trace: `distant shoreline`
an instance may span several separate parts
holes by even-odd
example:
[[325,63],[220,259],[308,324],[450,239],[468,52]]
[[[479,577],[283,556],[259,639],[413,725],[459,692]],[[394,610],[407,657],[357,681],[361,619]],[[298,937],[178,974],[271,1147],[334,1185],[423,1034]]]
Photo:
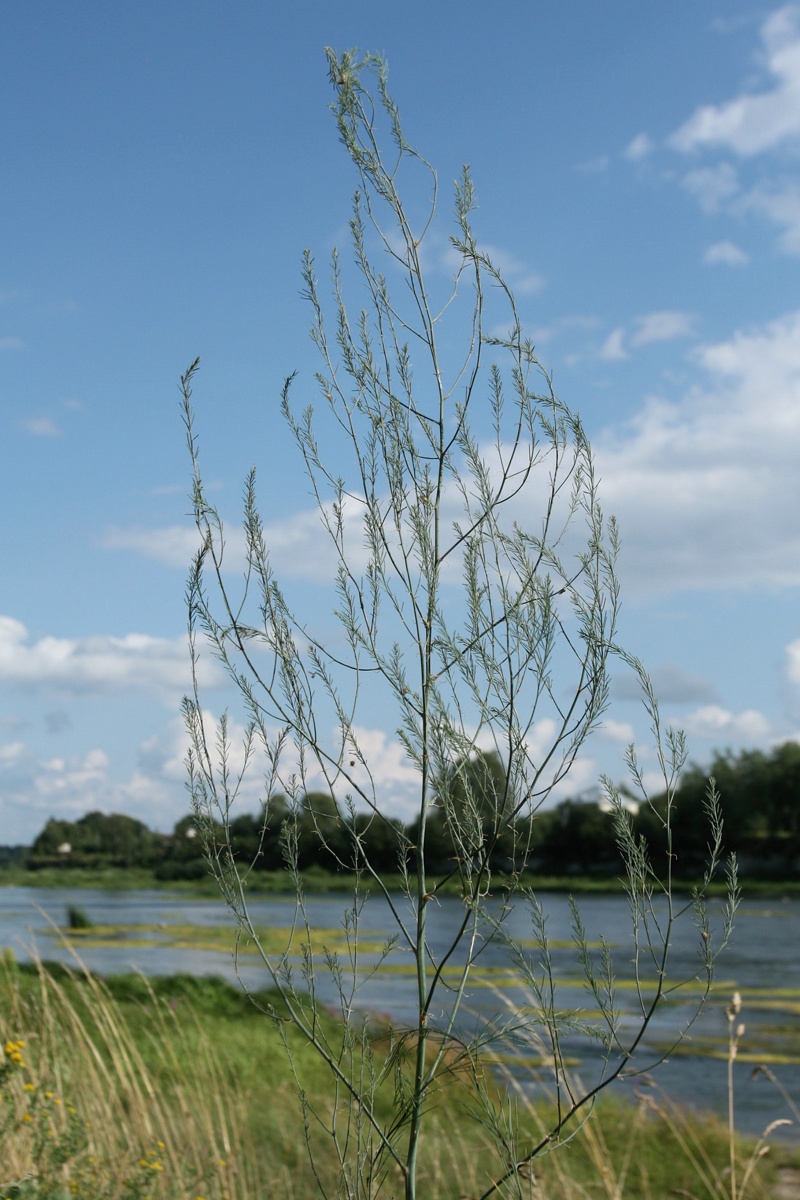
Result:
[[[0,887],[63,888],[121,891],[138,890],[158,890],[189,895],[219,895],[219,889],[213,877],[185,880],[160,880],[154,871],[143,868],[46,868],[36,871],[10,867],[0,869]],[[619,876],[538,876],[534,873],[524,885],[536,892],[555,892],[581,894],[623,894],[624,886]],[[746,897],[800,898],[800,879],[776,880],[744,877],[741,882]],[[304,888],[310,894],[343,893],[352,890],[353,880],[351,874],[327,872],[316,869],[302,873]],[[247,886],[250,894],[293,894],[293,888],[285,871],[252,873]],[[439,895],[448,896],[459,895],[458,881],[451,879],[440,886]],[[721,879],[707,888],[707,894],[725,896],[726,882]],[[401,891],[401,876],[382,876],[390,891]],[[675,881],[675,891],[691,891],[697,880]],[[362,884],[364,890],[375,891],[374,885],[364,876]],[[498,894],[503,891],[501,879],[496,876]]]

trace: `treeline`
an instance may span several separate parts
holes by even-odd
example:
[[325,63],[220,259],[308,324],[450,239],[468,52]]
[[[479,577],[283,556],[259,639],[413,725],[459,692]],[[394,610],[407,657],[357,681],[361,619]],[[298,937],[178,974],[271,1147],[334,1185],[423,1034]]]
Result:
[[[477,822],[493,846],[492,865],[495,870],[525,869],[544,875],[613,875],[620,867],[613,820],[603,804],[569,800],[529,817],[513,816],[516,800],[507,793],[504,771],[496,755],[482,754],[458,765],[446,783],[448,803],[438,803],[429,813],[426,832],[427,866],[434,875],[451,872],[466,843],[452,830]],[[724,848],[738,853],[746,874],[785,879],[800,871],[800,744],[789,742],[768,754],[758,751],[716,754],[708,772],[692,765],[683,776],[676,801],[675,842],[677,875],[691,876],[702,866],[710,839],[705,804],[709,776],[716,778],[725,825]],[[285,866],[284,843],[290,829],[296,831],[298,865],[304,870],[314,867],[336,871],[353,862],[355,843],[378,871],[392,873],[400,869],[401,857],[412,867],[419,835],[418,822],[405,825],[360,813],[348,818],[330,793],[313,792],[303,797],[294,819],[286,797],[275,794],[262,814],[241,814],[231,821],[230,838],[238,859],[260,871],[275,871]],[[93,812],[74,822],[50,819],[35,841],[27,858],[27,867],[146,867],[162,879],[197,879],[206,873],[202,840],[192,816],[182,818],[169,836],[155,832],[130,816]],[[630,815],[635,835],[644,839],[655,856],[663,853],[664,796],[657,796]],[[225,839],[222,826],[212,826],[204,832],[221,845]],[[447,812],[458,814],[458,821],[448,820]]]
[[[788,742],[767,753],[760,751],[718,752],[707,771],[693,764],[683,773],[677,798],[676,844],[678,874],[689,874],[702,864],[709,838],[704,802],[710,776],[714,779],[720,795],[726,851],[736,851],[745,874],[768,878],[789,878],[800,874],[800,743]],[[657,796],[652,805],[640,807],[635,826],[655,851],[663,849],[661,817],[664,811],[665,799]]]

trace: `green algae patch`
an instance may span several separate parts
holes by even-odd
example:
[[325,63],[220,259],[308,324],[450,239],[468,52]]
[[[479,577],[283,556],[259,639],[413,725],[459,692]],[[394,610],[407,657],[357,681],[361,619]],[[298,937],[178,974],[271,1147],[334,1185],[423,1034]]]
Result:
[[[85,948],[100,948],[161,947],[229,954],[237,950],[240,955],[258,955],[259,950],[254,941],[232,925],[204,926],[186,923],[157,924],[96,924],[87,929],[42,930],[46,936],[62,936],[71,944]],[[261,951],[269,956],[282,955],[288,951],[290,957],[299,957],[307,953],[309,942],[304,928],[280,927],[258,927],[256,931]],[[320,928],[311,931],[311,953],[348,955],[351,949],[342,928]],[[379,955],[385,950],[385,941],[359,938],[358,955]]]

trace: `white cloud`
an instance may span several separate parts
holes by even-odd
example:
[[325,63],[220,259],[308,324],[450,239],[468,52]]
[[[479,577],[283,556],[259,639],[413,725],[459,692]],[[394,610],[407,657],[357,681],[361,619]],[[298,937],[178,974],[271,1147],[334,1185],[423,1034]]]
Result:
[[[189,734],[183,719],[176,717],[169,721],[161,732],[142,741],[139,746],[137,776],[182,784],[186,779],[186,760],[190,746]],[[229,731],[231,738],[231,770],[235,771],[243,766],[243,757],[239,750],[244,730],[233,718],[229,718]],[[217,719],[211,711],[203,710],[203,718],[209,731],[216,729]],[[209,744],[215,743],[212,735]]]
[[25,745],[22,741],[0,745],[0,768],[6,767],[13,765],[21,759],[25,751]]
[[787,657],[787,673],[790,681],[800,688],[800,638],[789,644],[786,649]]
[[599,356],[605,361],[622,361],[630,357],[626,342],[632,348],[637,348],[653,343],[671,340],[692,335],[695,318],[687,312],[666,310],[653,312],[636,317],[633,322],[633,330],[629,335],[623,327],[617,327],[608,335],[600,349]]
[[[514,253],[494,243],[479,243],[478,252],[487,256],[516,294],[529,295],[539,293],[546,284],[545,277],[533,270]],[[421,256],[423,270],[430,276],[447,276],[451,280],[464,266],[464,258],[442,233],[432,226],[427,232],[424,240],[418,250]],[[406,251],[402,240],[397,233],[388,236],[388,242],[394,252],[403,261]],[[508,331],[505,327],[503,335]]]
[[354,732],[360,749],[367,761],[377,791],[380,795],[386,787],[399,786],[406,788],[418,788],[420,778],[418,770],[409,759],[405,749],[398,740],[389,738],[383,730],[358,726],[354,726]]
[[642,132],[635,136],[626,147],[623,153],[625,157],[632,161],[639,161],[651,153],[653,149],[653,144],[650,138],[647,134]]
[[631,338],[631,345],[637,347],[654,342],[666,341],[691,335],[694,319],[693,315],[680,311],[658,311],[637,318],[635,322],[637,329]]
[[85,754],[64,758],[39,759],[28,746],[19,743],[0,748],[0,778],[2,782],[2,798],[0,802],[0,816],[9,841],[25,844],[30,843],[51,815],[73,820],[93,809],[122,811],[124,803],[108,776],[108,761],[104,752],[96,747]]
[[[671,136],[670,145],[680,152],[727,152],[738,157],[741,172],[729,161],[719,161],[686,172],[681,183],[707,214],[725,212],[740,219],[754,213],[780,229],[779,249],[785,254],[800,255],[800,189],[795,182],[795,155],[800,143],[800,5],[791,4],[772,14],[762,26],[764,57],[772,85],[756,93],[745,92],[725,104],[702,107]],[[730,257],[705,258],[709,261],[738,265],[743,259]],[[788,161],[789,173],[780,172],[780,166]],[[746,165],[758,157],[759,168]]]
[[0,779],[2,783],[0,814],[7,841],[29,845],[50,817],[74,821],[90,811],[126,813],[143,821],[151,828],[168,831],[189,807],[182,780],[173,780],[156,772],[147,774],[137,769],[128,779],[120,781],[114,778],[107,754],[100,748],[92,748],[84,754],[46,759],[40,758],[27,746],[19,744],[12,747],[0,747]]
[[[264,533],[271,566],[279,576],[326,585],[336,578],[337,558],[331,538],[324,528],[320,510],[313,508],[300,511],[283,520],[265,524]],[[152,529],[110,527],[102,536],[100,543],[105,549],[128,550],[166,565],[187,570],[200,545],[199,535],[195,527],[174,525]],[[351,498],[344,502],[344,512],[350,519],[346,521],[346,539],[348,560],[355,570],[360,570],[366,563],[362,525],[359,519],[358,500]],[[245,569],[247,553],[245,534],[237,520],[224,524],[224,565],[229,571],[240,572]]]
[[38,437],[58,437],[62,436],[62,432],[50,418],[43,417],[41,418],[33,418],[26,420],[22,423],[24,428],[31,434]]
[[737,203],[737,211],[744,212],[752,211],[764,216],[783,231],[779,240],[779,247],[785,254],[800,255],[800,189],[794,184],[785,185],[760,183],[743,195]]
[[568,798],[572,798],[597,784],[601,771],[595,759],[588,755],[581,755],[576,758],[567,774],[552,790],[546,798],[545,807],[550,808]]
[[625,330],[621,327],[618,327],[609,334],[600,350],[600,357],[607,361],[618,361],[626,359],[629,357],[624,345]]
[[[156,529],[150,529],[110,527],[100,538],[100,544],[103,548],[118,550],[131,550],[143,556],[166,565],[180,567],[187,571],[200,545],[200,538],[196,527],[173,525]],[[238,567],[243,566],[245,561],[244,540],[241,530],[234,527],[229,538],[226,531],[226,543]]]
[[754,93],[744,93],[724,103],[700,107],[670,138],[670,144],[682,153],[709,147],[724,147],[743,157],[753,156],[797,140],[800,135],[800,7],[791,3],[773,13],[765,22],[761,32],[767,70],[771,77],[771,86]]
[[[191,681],[186,638],[168,639],[133,633],[122,637],[97,636],[80,639],[71,639],[46,636],[31,644],[27,629],[20,621],[8,616],[0,616],[0,681],[6,684],[71,692],[98,692],[134,688],[172,696],[187,690]],[[206,655],[200,659],[200,670],[205,686],[216,686],[222,681],[221,669]]]
[[0,350],[19,350],[24,348],[24,343],[20,338],[13,336],[4,336],[0,338]]
[[797,586],[800,582],[800,531],[796,516],[800,506],[800,318],[797,311],[754,331],[741,332],[724,342],[699,348],[693,356],[709,378],[706,387],[692,387],[679,402],[651,399],[628,427],[594,439],[605,509],[619,517],[623,540],[622,563],[626,582],[635,589],[746,588],[756,586]]
[[[701,380],[677,399],[649,398],[627,426],[606,430],[593,438],[604,510],[619,517],[622,539],[622,583],[634,592],[798,586],[800,582],[800,471],[800,310],[759,328],[739,332],[722,342],[700,346],[690,355]],[[310,509],[264,530],[276,574],[327,585],[334,576],[334,558],[316,511]],[[691,316],[682,312],[646,314],[631,324],[630,344],[691,331]],[[366,553],[355,509],[346,547],[357,571],[362,570]],[[626,331],[621,326],[608,337],[604,350],[606,360],[626,355]],[[534,485],[515,502],[514,514],[527,528],[535,501]],[[168,531],[161,546],[181,547],[178,561],[185,566],[189,545]],[[137,534],[130,542],[153,554],[154,536]],[[455,517],[456,496],[446,497],[446,518]]]
[[635,741],[635,731],[633,725],[629,722],[621,722],[609,717],[604,717],[599,730],[600,735],[613,742],[627,746]]
[[[73,820],[90,811],[127,813],[156,830],[169,831],[189,810],[190,804],[185,785],[187,778],[185,762],[190,740],[182,719],[177,716],[166,723],[161,733],[140,743],[136,767],[121,778],[107,752],[96,747],[78,755],[44,758],[20,741],[0,746],[0,818],[8,842],[30,843],[50,816]],[[236,813],[259,810],[264,791],[263,757],[255,756],[237,800]],[[234,773],[243,765],[243,726],[232,717],[228,721],[231,748],[229,766]],[[203,713],[210,731],[216,728],[216,715],[207,711]]]
[[492,263],[496,267],[515,293],[522,295],[531,295],[540,292],[547,282],[543,276],[529,269],[526,264],[515,255],[494,244],[481,244],[479,248],[480,252],[486,254]]
[[747,264],[750,260],[746,252],[731,241],[722,241],[713,244],[707,248],[703,256],[703,262],[710,265],[715,265],[719,264],[731,266],[742,266]]
[[721,163],[712,167],[696,169],[688,172],[683,176],[682,185],[696,200],[702,210],[710,215],[719,212],[724,203],[739,193],[740,185],[738,174],[735,168],[729,163]]
[[[140,745],[136,769],[123,786],[125,794],[138,802],[140,812],[142,804],[148,803],[151,794],[157,797],[182,797],[180,811],[174,816],[176,800],[171,801],[170,818],[171,825],[189,808],[189,801],[185,794],[187,775],[186,761],[190,745],[190,738],[182,717],[175,717],[167,723],[160,733],[145,740]],[[241,784],[237,791],[235,816],[242,812],[258,812],[265,798],[266,758],[261,745],[257,744],[242,776],[245,765],[245,727],[230,713],[227,717],[228,752],[227,765],[230,780],[241,778]],[[218,716],[205,708],[202,713],[208,745],[213,748],[217,743]],[[156,804],[153,808],[153,821],[163,829],[163,820],[158,813]]]
[[750,744],[762,742],[770,736],[770,723],[760,712],[750,709],[737,714],[716,705],[707,705],[680,718],[680,725],[689,736],[714,740],[718,742],[722,739],[745,742]]

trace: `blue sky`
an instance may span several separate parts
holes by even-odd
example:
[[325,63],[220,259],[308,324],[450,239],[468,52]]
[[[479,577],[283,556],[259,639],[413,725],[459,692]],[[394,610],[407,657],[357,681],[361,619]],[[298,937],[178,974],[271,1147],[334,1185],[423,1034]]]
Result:
[[[596,450],[604,506],[622,526],[622,640],[653,673],[665,718],[686,729],[693,760],[707,762],[715,748],[762,747],[800,736],[800,177],[800,8],[725,1],[498,3],[491,17],[478,3],[190,3],[31,2],[4,6],[0,44],[0,418],[3,440],[0,606],[0,842],[28,842],[51,814],[75,818],[92,808],[127,812],[166,830],[186,811],[180,698],[188,683],[183,592],[192,545],[188,469],[175,384],[196,354],[203,362],[195,393],[205,475],[224,518],[236,525],[244,476],[255,461],[276,564],[324,628],[331,599],[310,569],[309,487],[278,412],[282,379],[297,368],[299,402],[313,401],[314,356],[299,275],[304,247],[324,262],[334,244],[345,250],[353,176],[333,126],[323,46],[384,52],[407,135],[438,169],[442,192],[438,238],[449,233],[449,183],[469,161],[480,200],[475,227],[517,290],[520,312],[562,399],[581,413]],[[621,674],[607,722],[576,763],[571,790],[588,788],[603,770],[622,781],[624,745],[634,736],[649,771],[647,723]],[[403,763],[388,715],[374,710],[365,724],[388,804],[409,815]],[[232,697],[212,674],[205,700],[217,714]]]

